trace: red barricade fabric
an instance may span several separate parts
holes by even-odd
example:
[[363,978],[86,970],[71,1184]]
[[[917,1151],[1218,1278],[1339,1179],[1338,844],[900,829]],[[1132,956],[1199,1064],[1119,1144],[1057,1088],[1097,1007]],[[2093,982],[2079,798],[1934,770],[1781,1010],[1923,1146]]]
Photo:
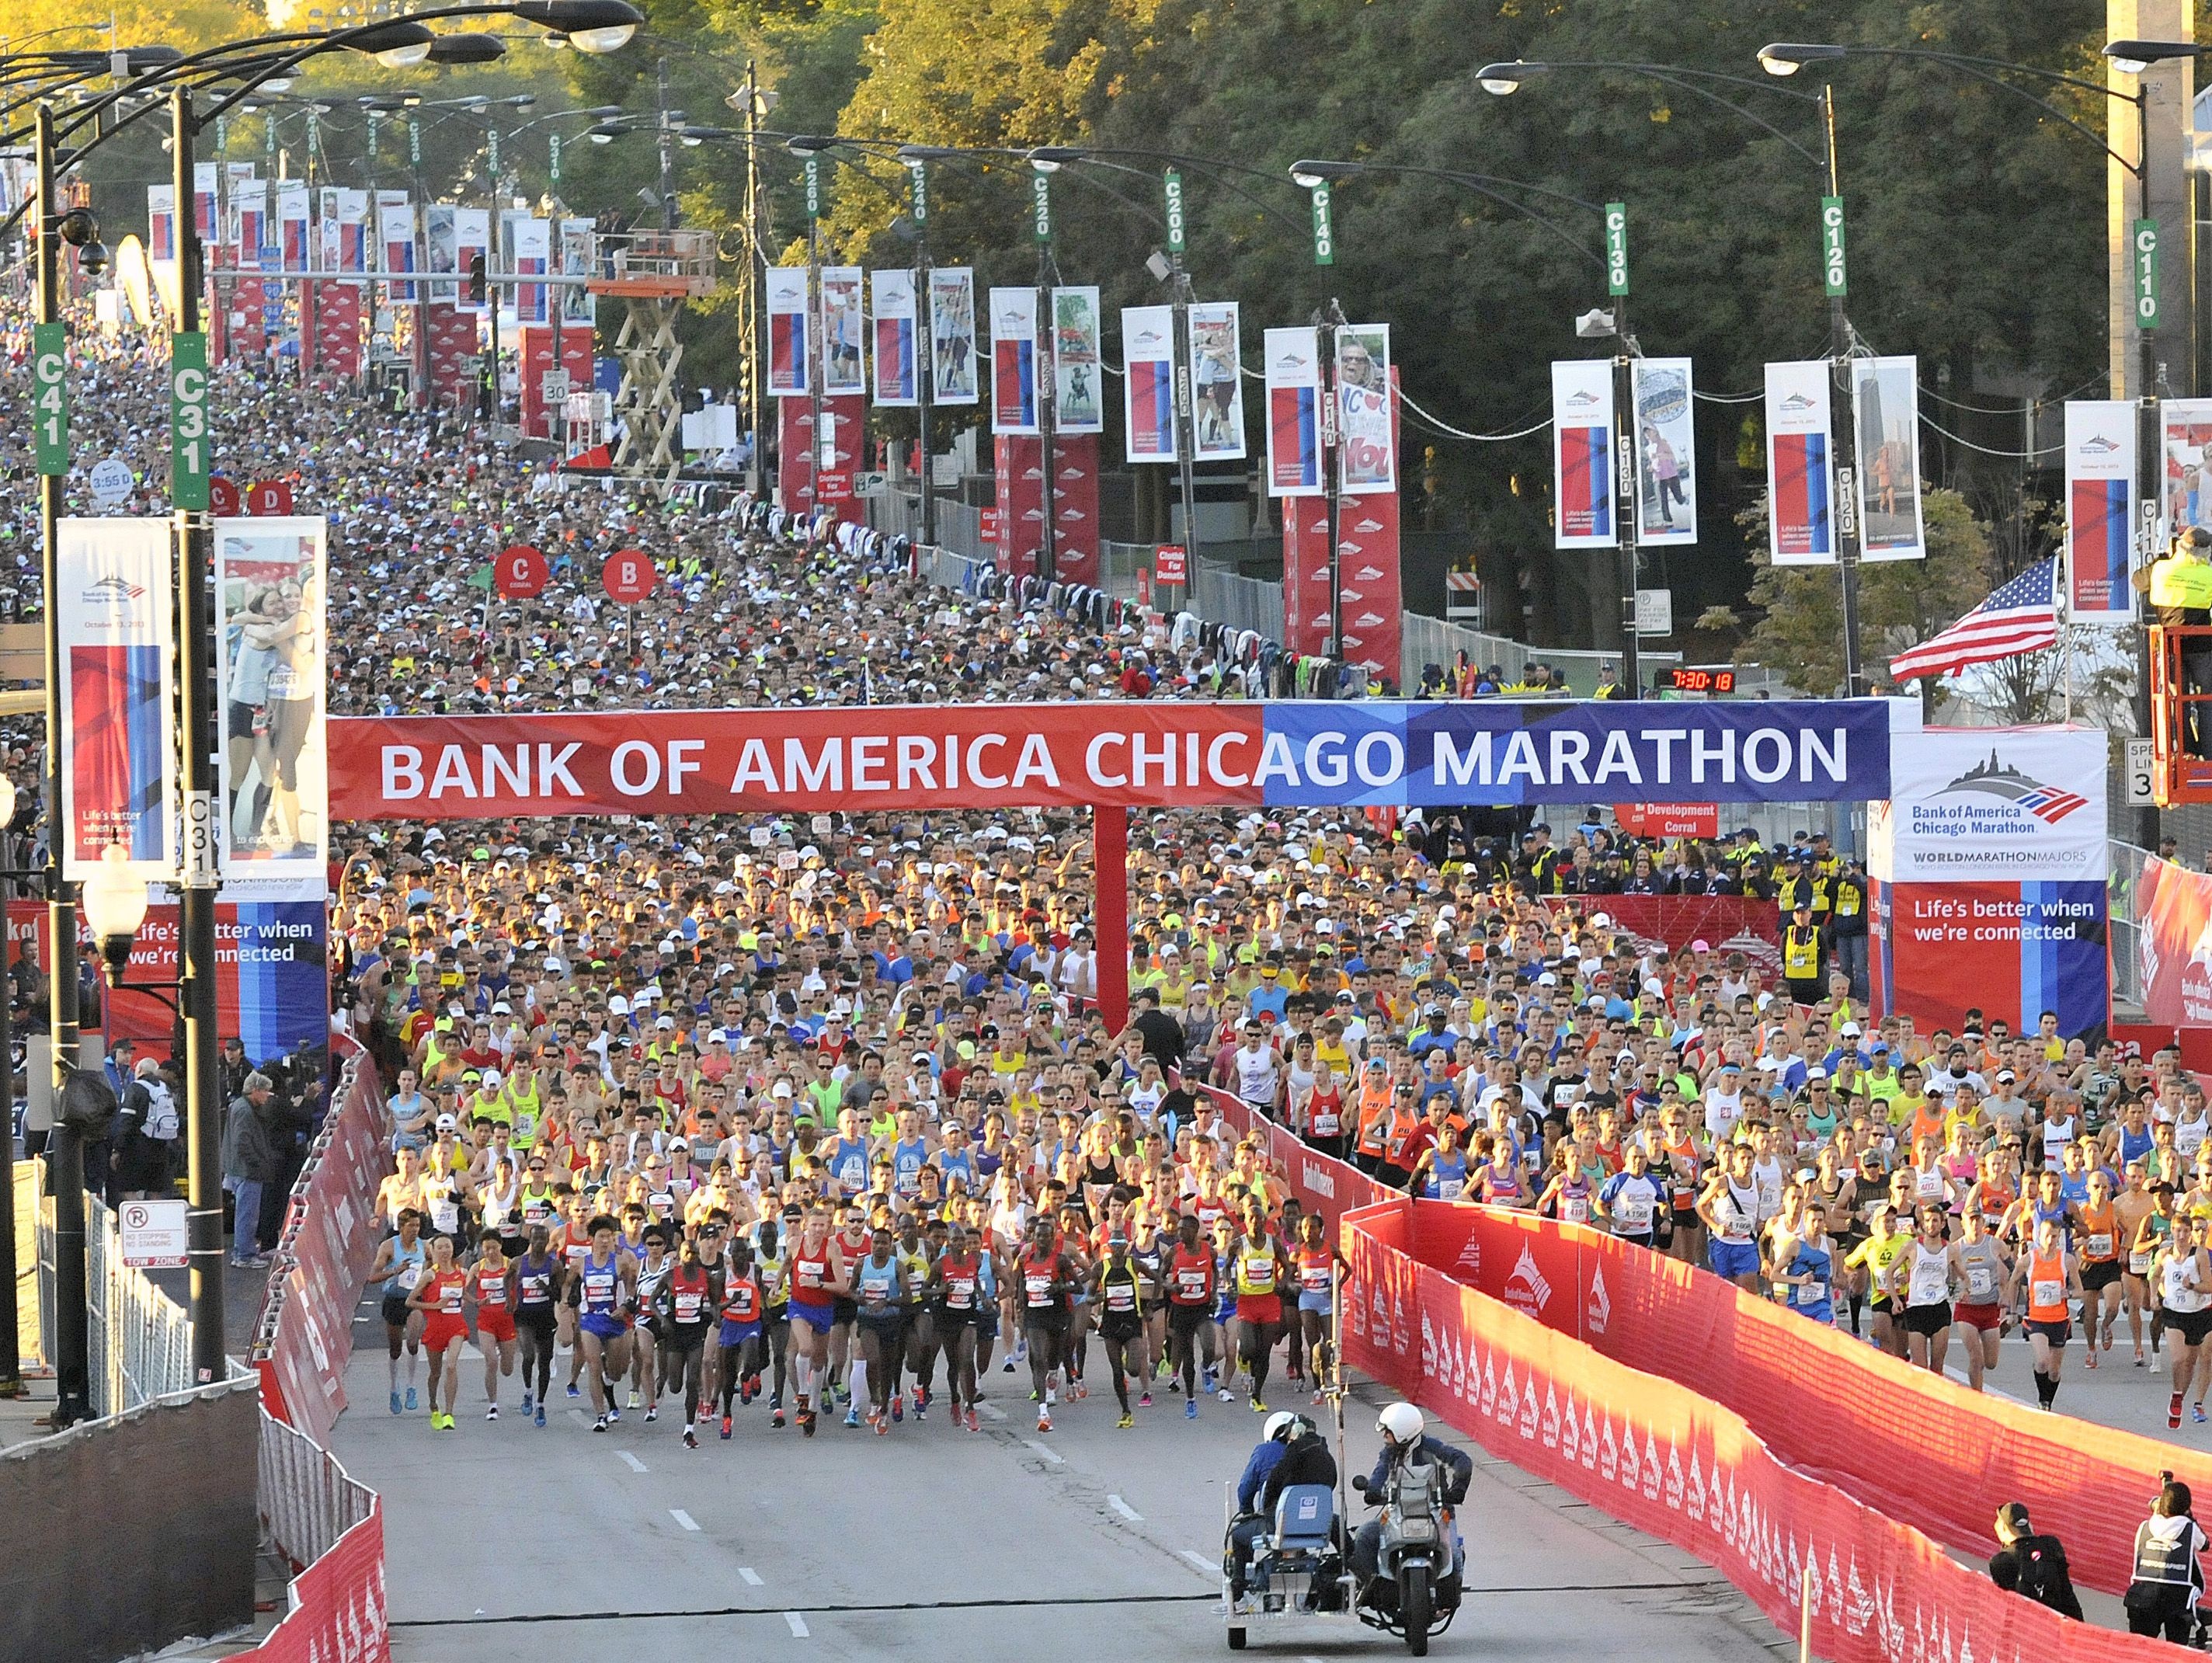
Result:
[[270,1412],[325,1446],[344,1404],[343,1375],[353,1345],[352,1319],[359,1290],[374,1259],[379,1235],[373,1219],[375,1193],[389,1166],[386,1109],[374,1070],[362,1058],[355,1063],[349,1085],[293,1193],[264,1312],[265,1341],[256,1349],[255,1363],[263,1377],[264,1402]]
[[1422,1201],[1407,1205],[1410,1257],[1623,1365],[1674,1382],[1738,1416],[1781,1460],[1950,1546],[1993,1551],[1992,1515],[2003,1501],[2025,1502],[2038,1527],[2064,1539],[2077,1581],[2111,1593],[2125,1591],[2135,1527],[2146,1514],[2165,1468],[2201,1490],[2212,1484],[2212,1456],[2077,1419],[2049,1415],[1912,1368],[1832,1329],[1823,1329],[1702,1272],[1589,1229],[1491,1210]]
[[1351,1165],[1311,1150],[1298,1137],[1216,1087],[1201,1088],[1216,1106],[1222,1121],[1239,1138],[1254,1135],[1261,1144],[1263,1166],[1282,1176],[1306,1211],[1319,1212],[1333,1222],[1351,1208],[1365,1206],[1392,1199],[1393,1193]]
[[1743,951],[1754,961],[1780,969],[1778,903],[1727,895],[1606,895],[1596,897],[1541,897],[1554,911],[1601,909],[1608,914],[1616,929],[1631,933],[1646,944],[1662,943],[1672,951],[1679,951],[1702,938],[1717,952]]
[[328,1551],[294,1578],[289,1587],[291,1610],[257,1648],[234,1655],[233,1663],[387,1663],[390,1653],[386,1609],[383,1524],[380,1502],[372,1503],[369,1517],[343,1533]]
[[[1491,1453],[1715,1565],[1787,1633],[1795,1633],[1809,1598],[1813,1654],[1840,1663],[1984,1663],[2033,1657],[2101,1663],[2172,1655],[2160,1643],[2069,1621],[2025,1599],[2000,1593],[1977,1568],[1960,1564],[1887,1507],[1900,1492],[1942,1487],[1947,1473],[1893,1467],[1879,1512],[1771,1442],[1732,1408],[1687,1385],[1634,1369],[1417,1259],[1425,1226],[1406,1202],[1354,1211],[1342,1233],[1351,1269],[1344,1326],[1346,1359],[1468,1435]],[[2087,1545],[2031,1500],[2039,1526]],[[1921,1405],[1898,1395],[1887,1412],[1904,1419]],[[1818,1391],[1821,1371],[1801,1369],[1798,1391]],[[1807,1404],[1797,1425],[1820,1418],[1820,1405]],[[1480,1542],[1480,1520],[1462,1521],[1471,1544]],[[1509,1241],[1535,1258],[1534,1238]],[[2138,1491],[2132,1513],[2142,1515],[2148,1496]]]

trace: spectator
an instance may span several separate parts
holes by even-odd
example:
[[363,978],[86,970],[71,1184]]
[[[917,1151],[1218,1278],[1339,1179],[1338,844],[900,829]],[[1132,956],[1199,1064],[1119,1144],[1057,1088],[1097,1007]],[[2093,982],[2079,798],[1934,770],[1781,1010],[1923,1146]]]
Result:
[[278,1173],[277,1129],[282,1112],[275,1105],[271,1080],[259,1072],[248,1072],[242,1080],[240,1093],[229,1104],[224,1124],[223,1164],[225,1187],[234,1197],[234,1240],[230,1260],[234,1268],[259,1267],[268,1263],[260,1234],[264,1192]]
[[2130,1633],[2148,1637],[2161,1634],[2170,1643],[2187,1644],[2205,1583],[2200,1557],[2212,1548],[2212,1544],[2193,1519],[2190,1486],[2167,1478],[2150,1515],[2136,1534],[2132,1576],[2124,1600]]
[[2065,1550],[2057,1537],[2033,1533],[2026,1505],[2013,1501],[1998,1508],[1994,1530],[2001,1546],[1988,1565],[1991,1579],[1999,1588],[2022,1595],[2075,1620],[2083,1620],[2083,1611],[2072,1583]]

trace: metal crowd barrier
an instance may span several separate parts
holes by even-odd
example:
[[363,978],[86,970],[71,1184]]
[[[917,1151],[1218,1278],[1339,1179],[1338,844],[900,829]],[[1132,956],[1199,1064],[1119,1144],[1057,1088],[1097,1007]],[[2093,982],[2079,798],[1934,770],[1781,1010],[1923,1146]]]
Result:
[[[89,1194],[85,1197],[87,1295],[91,1410],[96,1418],[115,1415],[193,1386],[189,1314],[139,1271],[124,1265],[118,1223],[113,1211]],[[55,1229],[45,1160],[33,1161],[40,1198],[36,1231],[40,1351],[47,1360],[56,1356]]]

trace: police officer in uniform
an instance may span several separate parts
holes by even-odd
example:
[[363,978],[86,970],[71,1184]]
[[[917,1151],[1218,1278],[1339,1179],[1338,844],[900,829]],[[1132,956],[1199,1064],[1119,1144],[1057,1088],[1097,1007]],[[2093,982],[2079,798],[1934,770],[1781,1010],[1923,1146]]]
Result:
[[[2212,563],[2208,563],[2208,551],[2212,549],[2212,533],[2201,527],[2190,527],[2176,534],[2166,554],[2137,575],[2134,582],[2145,591],[2157,622],[2163,626],[2202,626],[2212,622]],[[2212,691],[2212,642],[2191,640],[2181,654],[2184,689],[2191,694]],[[2195,703],[2185,706],[2180,726],[2187,753],[2200,757],[2212,756],[2212,712]]]
[[1801,1005],[1817,1006],[1823,994],[1823,932],[1814,921],[1810,896],[1802,893],[1796,898],[1791,923],[1784,929],[1782,946],[1784,975],[1792,1001]]

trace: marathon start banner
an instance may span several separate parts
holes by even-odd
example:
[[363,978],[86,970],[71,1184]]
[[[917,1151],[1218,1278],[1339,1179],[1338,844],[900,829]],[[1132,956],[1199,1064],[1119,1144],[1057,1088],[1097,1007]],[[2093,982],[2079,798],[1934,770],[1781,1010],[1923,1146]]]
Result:
[[1723,802],[1887,799],[1897,744],[1920,730],[1916,700],[1863,700],[1695,704],[1652,701],[1510,702],[1066,703],[331,719],[331,813],[352,821],[587,814],[684,814],[1067,806],[1440,806],[1688,799]]

